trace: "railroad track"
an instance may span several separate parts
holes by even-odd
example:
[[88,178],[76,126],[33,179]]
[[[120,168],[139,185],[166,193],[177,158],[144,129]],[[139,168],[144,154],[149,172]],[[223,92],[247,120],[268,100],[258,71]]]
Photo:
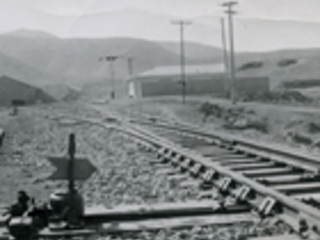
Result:
[[[213,183],[220,191],[229,193],[238,201],[247,202],[262,216],[274,215],[291,226],[296,233],[302,233],[303,229],[308,229],[318,234],[320,219],[319,205],[320,194],[319,160],[313,157],[290,151],[268,146],[262,146],[256,143],[229,135],[215,133],[211,134],[191,126],[180,126],[164,124],[158,124],[153,121],[135,121],[130,122],[152,128],[154,133],[164,139],[170,139],[171,143],[163,144],[155,150],[158,156],[176,166],[180,166],[194,175],[200,176],[204,181]],[[140,128],[140,132],[145,130]]]
[[[307,239],[319,239],[320,220],[319,201],[320,186],[319,169],[319,162],[316,158],[280,149],[264,146],[225,134],[208,133],[200,129],[184,125],[178,125],[160,124],[155,121],[127,121],[122,119],[111,127],[131,136],[149,151],[153,152],[158,158],[160,163],[169,165],[201,181],[200,187],[207,189],[214,187],[219,190],[221,194],[231,197],[235,204],[247,204],[259,218],[273,217],[288,224],[294,233],[304,237],[308,235]],[[88,121],[106,128],[104,121],[86,119],[81,121]],[[108,119],[117,119],[117,115]]]

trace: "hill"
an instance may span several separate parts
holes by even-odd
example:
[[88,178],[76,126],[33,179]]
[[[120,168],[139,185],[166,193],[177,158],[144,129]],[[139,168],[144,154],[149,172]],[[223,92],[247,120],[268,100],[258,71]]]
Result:
[[[96,90],[102,86],[111,85],[109,62],[98,61],[101,56],[116,55],[123,57],[114,62],[116,80],[118,85],[124,88],[123,82],[128,76],[128,57],[134,58],[133,69],[134,75],[159,66],[180,65],[180,42],[158,41],[154,42],[140,39],[126,38],[64,39],[39,31],[20,30],[15,32],[0,35],[0,75],[6,75],[32,85],[42,86],[47,85],[65,84],[76,89],[89,88],[92,84]],[[273,89],[285,81],[298,80],[319,79],[320,73],[320,49],[288,49],[270,52],[252,53],[237,53],[236,60],[239,76],[265,75],[270,77]],[[186,64],[202,64],[223,62],[223,55],[220,48],[185,41]],[[280,61],[294,60],[294,64],[283,66]],[[251,68],[254,62],[262,64],[257,68]]]
[[[264,53],[251,53],[239,54],[237,57],[237,61],[238,75],[245,75],[243,76],[252,75],[262,75],[269,76],[271,81],[272,88],[276,88],[280,85],[286,82],[298,80],[303,81],[318,79],[320,80],[320,49],[293,49],[291,50],[283,50]],[[254,62],[261,63],[261,66],[256,68],[248,68],[244,70],[240,70],[244,65],[249,64]]]
[[64,84],[50,84],[42,87],[43,91],[47,94],[53,98],[58,101],[68,101],[77,100],[80,96],[80,92],[75,90]]
[[[158,14],[139,9],[129,8],[114,10],[101,9],[101,12],[89,12],[85,11],[80,15],[65,14],[65,15],[54,14],[29,8],[20,8],[18,13],[13,15],[8,6],[0,10],[0,17],[3,23],[6,21],[11,24],[2,24],[1,28],[1,32],[20,28],[23,26],[26,28],[44,30],[62,38],[112,38],[117,37],[146,39],[150,41],[179,41],[179,26],[171,24],[172,20],[183,18],[193,23],[185,27],[184,36],[186,41],[195,42],[208,45],[221,46],[221,35],[220,24],[222,9],[218,15],[214,14],[206,15],[195,15],[192,8],[186,17],[171,15],[169,8],[161,14]],[[314,21],[303,21],[286,18],[278,13],[278,18],[261,16],[256,13],[252,15],[244,13],[236,15],[234,23],[235,49],[242,51],[268,51],[280,49],[293,49],[311,47],[318,47],[320,40],[320,26],[319,22]],[[308,18],[313,19],[306,11],[302,19]],[[277,8],[274,8],[270,16],[276,14]],[[208,12],[212,3],[207,3]],[[201,6],[206,8],[206,4]],[[185,4],[179,4],[187,7]]]
[[49,103],[54,101],[53,98],[44,93],[41,89],[32,86],[6,76],[2,76],[1,78],[0,76],[0,105],[3,106],[7,106],[11,105],[12,100],[20,100],[24,102],[26,103],[24,104],[34,104],[39,102],[42,103]]
[[4,35],[14,37],[35,38],[58,38],[55,35],[48,33],[44,31],[36,30],[32,30],[32,31],[24,29],[18,29],[18,30],[10,32],[4,33]]
[[[122,79],[128,77],[128,69],[126,57],[131,57],[135,60],[133,64],[135,73],[151,69],[151,68],[164,65],[175,65],[180,63],[180,55],[170,43],[163,44],[139,39],[123,38],[97,39],[63,39],[52,37],[43,37],[44,33],[32,32],[28,33],[24,32],[0,35],[0,48],[6,56],[16,60],[25,65],[31,72],[22,74],[19,67],[12,67],[13,71],[1,73],[19,77],[23,80],[30,83],[37,83],[41,78],[46,84],[51,83],[65,83],[78,88],[89,82],[95,82],[108,79],[110,75],[108,63],[97,61],[101,56],[114,55],[125,57],[115,62],[115,72],[117,78]],[[212,58],[211,54],[207,54],[202,57],[197,51],[193,50],[188,58],[188,62],[195,63],[207,62]],[[214,55],[215,51],[209,51],[211,47],[202,47],[202,52],[210,52]],[[200,49],[201,45],[189,44]],[[5,69],[11,69],[10,65]],[[0,63],[2,57],[0,55]],[[187,51],[190,52],[191,48]]]
[[[196,63],[200,61],[204,63],[220,62],[222,60],[223,56],[223,52],[220,48],[207,45],[205,45],[193,42],[185,42],[184,45],[185,56],[188,60],[188,63]],[[156,42],[164,48],[176,54],[180,55],[180,43],[174,42]]]
[[11,56],[8,55],[2,52],[0,52],[0,76],[2,75],[6,75],[16,79],[20,79],[23,82],[33,85],[39,86],[61,79],[61,76],[55,75],[35,67],[28,62],[18,58]]

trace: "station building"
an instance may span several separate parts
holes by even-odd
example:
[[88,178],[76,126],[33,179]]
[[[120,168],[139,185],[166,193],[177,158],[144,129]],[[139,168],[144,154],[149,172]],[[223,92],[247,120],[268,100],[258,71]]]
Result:
[[[128,91],[129,97],[154,97],[158,96],[181,95],[182,90],[181,71],[180,66],[167,66],[165,67],[158,67],[145,72],[143,72],[127,80]],[[210,65],[195,65],[185,66],[186,91],[187,95],[208,95],[223,96],[227,91],[229,85],[227,81],[224,64],[212,64]],[[270,91],[269,77],[259,76],[246,76],[242,73],[237,76],[236,83],[237,93],[261,93]]]

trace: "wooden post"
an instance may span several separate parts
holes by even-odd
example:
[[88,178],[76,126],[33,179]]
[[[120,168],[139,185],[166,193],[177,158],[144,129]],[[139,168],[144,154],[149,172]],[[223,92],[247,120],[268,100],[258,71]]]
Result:
[[73,174],[74,170],[74,157],[76,149],[75,139],[75,135],[73,133],[69,135],[69,150],[68,148],[69,158],[68,170],[69,192],[70,194],[74,192],[74,178]]

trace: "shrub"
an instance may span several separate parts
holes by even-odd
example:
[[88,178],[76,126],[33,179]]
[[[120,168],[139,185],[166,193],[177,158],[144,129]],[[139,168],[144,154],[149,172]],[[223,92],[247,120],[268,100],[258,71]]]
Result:
[[205,122],[209,116],[212,116],[221,117],[221,112],[222,110],[220,106],[216,104],[212,104],[208,102],[205,102],[200,106],[199,110],[203,115],[203,120],[201,121]]
[[242,65],[238,70],[239,71],[243,71],[248,69],[257,68],[261,68],[263,66],[263,62],[259,61],[251,61],[253,62],[249,62]]
[[286,67],[297,63],[297,60],[295,59],[283,59],[279,61],[278,64],[279,67]]

